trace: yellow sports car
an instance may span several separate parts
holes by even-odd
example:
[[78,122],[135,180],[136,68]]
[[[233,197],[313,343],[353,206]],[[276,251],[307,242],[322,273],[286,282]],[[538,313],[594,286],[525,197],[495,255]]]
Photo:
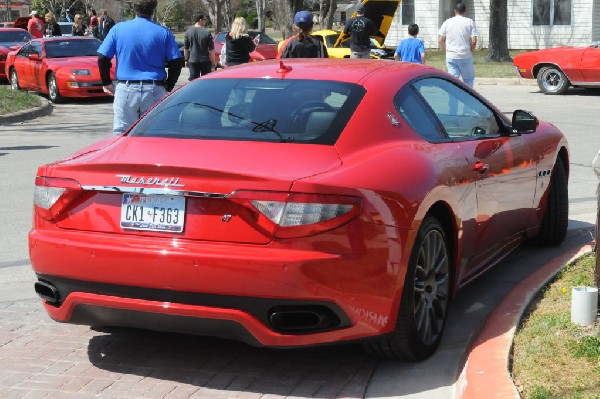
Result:
[[[349,40],[341,43],[338,47],[333,47],[340,35],[340,32],[332,30],[320,30],[312,33],[312,35],[320,37],[323,41],[326,47],[330,59],[331,58],[350,58],[350,44]],[[371,57],[378,59],[393,59],[395,49],[387,48],[381,45],[373,38],[371,38]]]

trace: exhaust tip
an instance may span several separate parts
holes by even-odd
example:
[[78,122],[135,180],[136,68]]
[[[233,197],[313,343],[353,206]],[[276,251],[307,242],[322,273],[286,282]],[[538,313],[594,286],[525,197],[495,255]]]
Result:
[[296,306],[280,306],[272,308],[269,313],[269,322],[276,331],[288,333],[309,333],[332,329],[340,326],[341,322],[338,316],[330,309],[324,306],[314,305],[308,305],[306,306],[298,305]]
[[39,295],[38,296],[49,304],[54,305],[58,305],[60,301],[60,295],[58,289],[53,284],[43,281],[37,281],[34,285],[35,292]]

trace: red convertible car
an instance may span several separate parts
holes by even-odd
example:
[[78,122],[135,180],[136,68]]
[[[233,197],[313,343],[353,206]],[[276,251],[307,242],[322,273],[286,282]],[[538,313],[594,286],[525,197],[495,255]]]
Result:
[[11,50],[15,50],[19,48],[24,44],[31,40],[32,36],[28,32],[21,29],[13,28],[0,28],[0,79],[6,79],[5,66],[7,55]]
[[9,53],[6,60],[5,70],[13,90],[24,89],[33,90],[48,94],[49,99],[53,102],[60,102],[66,97],[89,97],[108,96],[103,90],[97,62],[97,50],[101,42],[97,39],[89,37],[50,37],[52,38],[34,39],[18,50]]
[[295,59],[279,63],[273,60],[225,69],[189,83],[167,97],[122,135],[110,137],[59,161],[38,168],[35,184],[33,227],[29,235],[30,260],[38,279],[34,286],[53,320],[99,327],[122,326],[234,338],[259,346],[290,347],[361,340],[372,353],[389,358],[422,359],[433,353],[442,338],[449,302],[457,291],[507,255],[528,238],[542,245],[558,245],[565,237],[568,218],[567,188],[569,157],[567,141],[557,128],[520,109],[513,113],[512,120],[471,89],[441,70],[422,65],[354,59]]
[[561,47],[528,52],[516,55],[513,60],[514,65],[521,77],[529,79],[537,79],[539,88],[546,94],[564,94],[570,86],[576,87],[593,88],[600,88],[600,42],[596,42],[588,47]]
[[[266,34],[258,31],[249,31],[248,34],[253,39],[257,36],[259,36],[259,43],[254,51],[250,53],[250,62],[258,61],[262,61],[270,59],[275,59],[277,54],[277,41],[276,41]],[[215,52],[218,60],[223,46],[224,45],[227,32],[221,32],[216,34],[214,41]]]

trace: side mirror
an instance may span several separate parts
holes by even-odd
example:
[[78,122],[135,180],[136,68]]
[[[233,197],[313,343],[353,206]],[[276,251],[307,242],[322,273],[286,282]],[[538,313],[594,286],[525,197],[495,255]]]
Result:
[[534,115],[527,111],[521,110],[514,110],[512,118],[512,123],[511,130],[512,128],[512,133],[517,134],[531,133],[535,132],[539,124],[539,121]]
[[29,60],[35,61],[39,61],[41,60],[40,56],[36,53],[35,53],[28,55]]

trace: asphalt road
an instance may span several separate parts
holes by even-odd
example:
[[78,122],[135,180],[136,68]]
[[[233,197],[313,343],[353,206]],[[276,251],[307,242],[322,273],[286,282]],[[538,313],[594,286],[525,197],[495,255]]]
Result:
[[[366,392],[366,397],[448,398],[465,345],[494,304],[520,279],[552,257],[566,250],[590,241],[596,213],[596,179],[591,166],[591,161],[600,147],[600,136],[597,132],[597,115],[600,108],[600,93],[575,89],[563,96],[545,96],[538,91],[537,86],[496,84],[478,82],[475,88],[506,113],[519,109],[529,110],[542,119],[552,122],[563,131],[569,140],[571,153],[570,198],[570,222],[567,242],[559,248],[546,250],[526,246],[518,250],[475,284],[463,291],[452,305],[448,329],[438,353],[427,361],[416,365],[393,362],[380,362],[376,365],[360,356],[350,359],[355,375],[362,376],[369,373],[365,369],[377,367]],[[37,166],[59,159],[87,145],[110,135],[112,120],[112,103],[105,100],[71,101],[57,106],[51,115],[18,124],[0,126],[0,169],[2,174],[0,204],[0,305],[17,303],[35,307],[33,288],[34,275],[29,266],[27,243],[27,235],[31,221],[33,186]],[[336,367],[319,368],[324,362],[330,365],[343,364],[348,351],[336,349],[313,352],[315,360],[308,360],[294,352],[283,355],[269,355],[254,349],[242,349],[230,353],[217,341],[212,341],[230,361],[267,355],[274,364],[273,368],[284,367],[287,362],[299,359],[307,366],[334,375]],[[181,359],[165,346],[160,351],[163,360],[171,364]],[[107,346],[111,339],[93,337],[80,333],[84,345],[100,341]],[[368,378],[357,381],[336,382],[341,392],[354,384],[365,384]],[[280,391],[268,388],[255,388],[252,392],[278,395]],[[127,370],[109,368],[111,372],[127,374]],[[157,338],[150,342],[154,346],[161,345],[161,339]],[[128,342],[134,342],[144,334],[140,333]],[[124,338],[117,335],[116,340],[121,343]],[[166,370],[161,376],[168,379]],[[7,358],[3,348],[1,357]],[[43,317],[43,312],[36,312],[38,316]],[[266,374],[269,379],[276,374]]]

